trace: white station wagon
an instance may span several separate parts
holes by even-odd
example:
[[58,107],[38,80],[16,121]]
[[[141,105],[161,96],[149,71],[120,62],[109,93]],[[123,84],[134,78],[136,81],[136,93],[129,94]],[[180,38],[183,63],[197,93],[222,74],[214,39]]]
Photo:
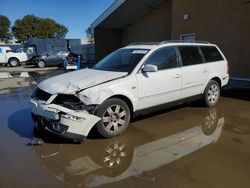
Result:
[[138,114],[170,106],[177,105],[199,99],[203,99],[206,106],[214,106],[218,101],[220,94],[221,88],[227,84],[229,79],[228,68],[228,62],[220,50],[216,45],[204,42],[197,42],[193,43],[173,41],[168,41],[159,43],[135,43],[123,48],[117,50],[106,57],[90,69],[84,69],[53,77],[44,81],[39,84],[31,99],[33,119],[36,121],[36,128],[49,131],[59,136],[77,141],[82,141],[89,133],[91,129],[95,127],[100,134],[105,137],[114,137],[124,132],[132,118]]

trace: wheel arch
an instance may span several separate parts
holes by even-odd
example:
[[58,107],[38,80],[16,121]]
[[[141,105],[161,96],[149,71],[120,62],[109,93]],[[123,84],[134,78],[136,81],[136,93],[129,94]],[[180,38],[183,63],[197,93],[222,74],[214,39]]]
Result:
[[221,89],[222,86],[222,82],[220,78],[218,77],[214,77],[211,79],[210,80],[216,81],[219,85]]
[[11,57],[8,59],[8,63],[10,63],[11,60],[14,59],[18,61],[18,64],[20,64],[20,59],[17,57]]
[[131,118],[133,118],[134,107],[132,102],[127,96],[118,94],[119,95],[114,95],[108,98],[109,99],[113,98],[117,98],[123,100],[128,105],[130,112]]

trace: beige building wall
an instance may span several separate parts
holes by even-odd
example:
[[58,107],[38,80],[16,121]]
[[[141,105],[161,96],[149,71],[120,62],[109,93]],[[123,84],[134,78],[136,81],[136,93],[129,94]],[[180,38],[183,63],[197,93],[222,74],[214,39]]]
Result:
[[[196,40],[203,40],[218,44],[218,46],[222,49],[230,64],[230,73],[234,76],[243,76],[250,77],[250,4],[245,0],[173,0],[172,9],[172,24],[171,39],[180,39],[180,34],[195,33],[196,37]],[[187,14],[191,17],[188,21],[184,21],[184,15]]]
[[[99,60],[109,53],[120,47],[125,46],[130,43],[139,42],[173,40],[179,40],[181,34],[187,34],[194,33],[197,40],[209,41],[218,45],[228,59],[230,66],[230,72],[231,76],[250,77],[250,0],[171,0],[167,0],[158,7],[154,9],[123,30],[105,29],[95,28],[96,56],[98,61]],[[185,21],[184,16],[185,14],[189,15],[189,20]]]
[[130,43],[137,42],[157,41],[161,41],[170,39],[171,33],[171,1],[167,1],[163,3],[158,7],[159,8],[154,9],[143,17],[130,26],[127,27],[122,33],[122,45],[124,46]]

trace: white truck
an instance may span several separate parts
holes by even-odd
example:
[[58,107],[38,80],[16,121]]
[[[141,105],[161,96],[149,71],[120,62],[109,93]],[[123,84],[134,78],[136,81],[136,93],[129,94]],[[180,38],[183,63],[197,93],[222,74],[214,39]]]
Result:
[[13,67],[15,67],[19,65],[20,65],[21,62],[26,62],[28,60],[28,56],[27,55],[25,52],[13,52],[10,47],[0,47],[0,64],[8,64]]

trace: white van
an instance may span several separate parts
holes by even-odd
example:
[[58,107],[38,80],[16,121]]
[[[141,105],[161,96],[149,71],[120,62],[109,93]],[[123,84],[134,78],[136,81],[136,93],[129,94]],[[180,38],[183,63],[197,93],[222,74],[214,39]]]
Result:
[[112,137],[121,134],[127,127],[132,117],[140,113],[175,105],[199,99],[203,99],[205,105],[209,107],[217,104],[220,94],[221,88],[227,84],[229,79],[228,68],[228,62],[218,47],[213,44],[201,42],[191,43],[185,42],[165,42],[157,43],[148,43],[132,44],[128,46],[117,50],[106,57],[90,69],[85,69],[60,75],[41,82],[36,90],[33,94],[31,99],[33,116],[38,127],[45,129],[60,136],[80,141],[84,139],[94,126],[100,134],[105,137]]

